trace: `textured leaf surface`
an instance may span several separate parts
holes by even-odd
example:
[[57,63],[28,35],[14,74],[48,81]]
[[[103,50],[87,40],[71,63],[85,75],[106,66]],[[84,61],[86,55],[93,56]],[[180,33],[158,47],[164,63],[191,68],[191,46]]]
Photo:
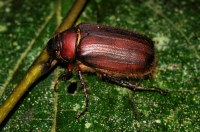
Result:
[[[89,97],[90,103],[89,112],[78,121],[74,117],[81,112],[85,105],[84,95],[75,72],[70,80],[59,84],[58,94],[53,91],[54,82],[57,78],[64,70],[59,66],[50,73],[36,82],[22,98],[3,124],[1,124],[0,130],[5,131],[180,131],[200,131],[200,101],[200,61],[200,49],[199,45],[200,41],[200,14],[200,2],[192,1],[155,1],[151,0],[147,1],[134,1],[129,0],[117,1],[95,0],[97,1],[90,1],[78,20],[80,22],[98,23],[132,30],[143,33],[156,41],[157,56],[158,60],[157,72],[152,80],[140,82],[139,85],[152,85],[169,90],[169,95],[163,96],[158,93],[148,92],[133,92],[129,90],[107,82],[103,82],[94,75],[83,75],[89,90]],[[45,46],[47,42],[55,32],[57,25],[58,14],[52,14],[58,2],[42,1],[17,1],[11,0],[9,1],[0,1],[0,86],[0,105],[3,103],[17,84],[25,74],[29,67]],[[67,13],[74,1],[67,2],[62,2],[59,13],[63,16]],[[73,81],[78,81],[78,88],[74,94],[70,94],[66,91],[66,87]]]

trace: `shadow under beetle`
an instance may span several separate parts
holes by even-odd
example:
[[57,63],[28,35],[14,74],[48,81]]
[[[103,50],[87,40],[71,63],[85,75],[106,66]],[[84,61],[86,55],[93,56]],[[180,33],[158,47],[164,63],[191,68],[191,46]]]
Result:
[[156,66],[156,59],[154,45],[153,41],[147,37],[141,34],[135,32],[117,28],[107,26],[103,26],[94,24],[79,24],[78,26],[71,28],[60,33],[53,37],[47,44],[47,51],[50,57],[48,64],[51,65],[52,61],[55,59],[62,63],[66,66],[67,72],[61,75],[58,79],[54,87],[55,91],[59,80],[67,80],[71,77],[74,64],[78,73],[79,78],[82,86],[84,90],[86,106],[85,110],[75,117],[77,118],[81,117],[87,111],[89,106],[89,102],[86,88],[84,80],[82,76],[82,72],[89,72],[96,73],[98,77],[104,80],[109,81],[128,88],[134,90],[141,90],[156,91],[162,94],[166,95],[167,91],[154,87],[142,86],[138,86],[131,83],[131,80],[140,80],[148,78],[154,73]]

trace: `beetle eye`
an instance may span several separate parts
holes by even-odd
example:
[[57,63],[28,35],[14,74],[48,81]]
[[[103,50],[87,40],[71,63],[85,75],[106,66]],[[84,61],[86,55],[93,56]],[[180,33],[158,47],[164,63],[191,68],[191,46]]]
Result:
[[55,52],[56,58],[60,58],[60,51],[57,51]]

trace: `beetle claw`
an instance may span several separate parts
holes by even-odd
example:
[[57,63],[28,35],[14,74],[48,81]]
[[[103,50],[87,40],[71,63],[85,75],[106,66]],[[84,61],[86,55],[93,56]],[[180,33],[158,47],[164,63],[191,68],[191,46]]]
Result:
[[54,91],[57,92],[59,92],[57,90],[57,86],[59,82],[59,79],[58,79],[55,84],[54,87]]

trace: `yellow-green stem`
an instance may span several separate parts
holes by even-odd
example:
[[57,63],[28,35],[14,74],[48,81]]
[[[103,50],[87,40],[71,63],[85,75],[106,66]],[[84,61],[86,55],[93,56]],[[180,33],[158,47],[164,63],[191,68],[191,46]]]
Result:
[[[40,77],[51,69],[56,63],[56,61],[54,61],[51,67],[47,67],[46,64],[48,62],[49,58],[49,56],[45,48],[34,62],[31,66],[26,74],[21,81],[16,87],[9,97],[8,97],[4,103],[0,108],[0,124],[1,124],[8,114],[16,104],[18,101],[22,96],[35,81]],[[69,12],[62,23],[56,31],[55,35],[56,34],[65,30],[69,28],[73,25],[79,14],[83,8],[87,0],[77,0],[74,4]],[[57,10],[56,8],[55,11]]]

